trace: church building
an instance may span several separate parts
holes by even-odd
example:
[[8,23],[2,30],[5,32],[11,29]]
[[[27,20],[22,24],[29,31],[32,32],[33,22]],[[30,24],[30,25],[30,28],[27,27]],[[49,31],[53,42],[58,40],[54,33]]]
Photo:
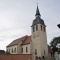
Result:
[[32,56],[36,58],[40,57],[44,57],[42,56],[47,57],[48,55],[48,50],[47,39],[46,30],[46,26],[43,19],[41,19],[41,14],[40,14],[38,6],[37,7],[35,17],[35,18],[32,23],[31,28],[31,36],[29,36],[27,35],[19,38],[10,43],[6,48],[9,53],[14,54],[31,54],[34,55]]

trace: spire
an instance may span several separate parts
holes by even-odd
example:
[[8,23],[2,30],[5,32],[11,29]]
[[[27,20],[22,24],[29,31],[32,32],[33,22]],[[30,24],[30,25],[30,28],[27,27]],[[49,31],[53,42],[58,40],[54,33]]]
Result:
[[37,4],[37,8],[35,16],[41,16],[39,10],[38,6]]

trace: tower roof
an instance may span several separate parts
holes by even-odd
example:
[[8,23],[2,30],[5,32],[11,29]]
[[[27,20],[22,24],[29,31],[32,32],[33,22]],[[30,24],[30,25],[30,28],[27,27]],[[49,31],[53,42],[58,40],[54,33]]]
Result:
[[37,24],[41,24],[45,26],[45,24],[43,20],[44,19],[41,19],[40,15],[41,16],[37,5],[36,16],[35,14],[36,17],[33,21],[32,27],[33,26]]
[[38,5],[37,7],[35,16],[39,15],[40,16],[41,16],[39,10]]

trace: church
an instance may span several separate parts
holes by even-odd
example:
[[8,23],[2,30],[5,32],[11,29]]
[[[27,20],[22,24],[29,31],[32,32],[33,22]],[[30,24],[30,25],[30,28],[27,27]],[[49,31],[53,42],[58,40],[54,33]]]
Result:
[[48,50],[47,39],[46,30],[46,26],[43,19],[41,19],[41,14],[40,14],[38,6],[37,7],[35,17],[35,18],[32,23],[31,26],[31,36],[26,35],[26,36],[21,37],[13,41],[7,46],[6,45],[6,50],[11,54],[32,54],[34,58],[35,57],[37,58],[40,57],[44,57],[42,56],[47,57],[48,55]]

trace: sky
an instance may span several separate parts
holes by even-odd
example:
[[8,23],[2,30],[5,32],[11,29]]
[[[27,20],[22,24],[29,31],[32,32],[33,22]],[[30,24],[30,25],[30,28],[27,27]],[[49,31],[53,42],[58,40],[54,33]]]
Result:
[[54,37],[56,37],[60,36],[60,31],[58,27],[57,26],[58,23],[59,25],[60,21],[60,0],[0,0],[0,50],[6,50],[6,46],[14,40],[23,36],[27,35],[31,35],[31,28],[32,22],[35,18],[36,9],[37,7],[37,2],[38,4],[39,9],[41,16],[41,17],[44,21],[46,25],[46,28],[47,32],[46,30],[47,34],[47,43],[49,44]]

